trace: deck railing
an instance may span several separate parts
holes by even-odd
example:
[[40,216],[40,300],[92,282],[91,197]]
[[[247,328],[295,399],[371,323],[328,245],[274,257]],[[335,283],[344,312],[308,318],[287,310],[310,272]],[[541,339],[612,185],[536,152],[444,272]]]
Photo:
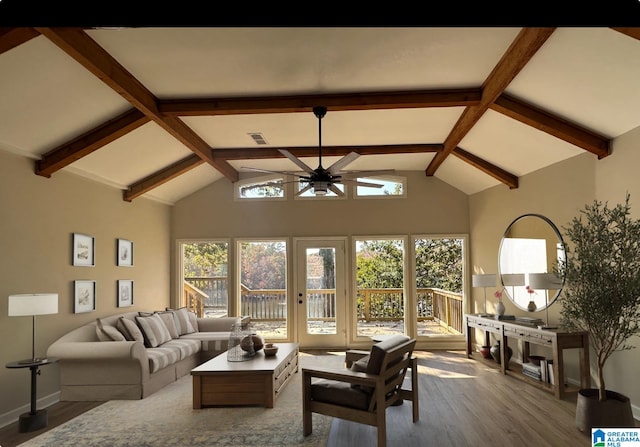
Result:
[[[417,293],[416,317],[418,322],[427,321],[434,321],[455,332],[462,333],[463,323],[462,294],[434,288],[418,288]],[[357,298],[357,321],[368,322],[385,322],[402,320],[405,314],[403,288],[377,288],[375,289],[359,289],[356,294]],[[241,291],[240,314],[249,316],[255,321],[267,320],[272,321],[287,319],[287,304],[286,291],[282,289],[266,289],[252,290],[242,285]],[[205,309],[227,309],[226,278],[184,278],[184,295],[186,306],[203,316]],[[333,319],[335,315],[335,291],[331,289],[307,289],[308,319],[320,321]]]

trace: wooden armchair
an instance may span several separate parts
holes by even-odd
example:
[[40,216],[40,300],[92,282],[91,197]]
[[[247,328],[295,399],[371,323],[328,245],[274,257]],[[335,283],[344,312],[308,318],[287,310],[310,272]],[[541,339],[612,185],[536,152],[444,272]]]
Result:
[[[338,370],[327,368],[302,368],[303,406],[303,432],[305,437],[312,433],[312,413],[317,413],[377,427],[378,447],[386,447],[386,408],[404,400],[412,402],[413,418],[414,423],[419,420],[419,408],[417,366],[417,359],[412,355],[417,340],[401,335],[396,335],[373,345],[370,352],[362,351],[347,351],[346,360],[349,367]],[[411,380],[411,389],[403,389],[405,377],[409,369]]]

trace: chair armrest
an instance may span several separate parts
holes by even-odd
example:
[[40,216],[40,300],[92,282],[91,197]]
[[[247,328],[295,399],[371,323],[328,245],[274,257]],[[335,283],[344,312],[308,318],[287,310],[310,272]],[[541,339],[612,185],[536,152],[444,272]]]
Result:
[[306,368],[302,368],[303,380],[315,378],[334,380],[354,384],[370,386],[374,386],[379,378],[379,376],[360,372],[355,372],[348,369],[340,370],[339,371],[335,369],[317,367],[312,369]]
[[370,354],[370,351],[364,350],[347,350],[345,354],[345,363],[347,368],[350,368],[354,362]]

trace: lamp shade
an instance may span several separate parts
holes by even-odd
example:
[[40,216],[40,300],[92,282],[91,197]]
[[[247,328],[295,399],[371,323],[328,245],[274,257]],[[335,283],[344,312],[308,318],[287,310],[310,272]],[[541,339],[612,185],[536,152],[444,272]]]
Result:
[[44,293],[40,294],[26,294],[10,295],[8,298],[8,316],[28,316],[52,314],[58,313],[58,294],[50,293]]
[[562,280],[556,275],[552,273],[529,273],[529,284],[530,288],[535,289],[541,290],[560,289],[562,285]]
[[497,274],[478,274],[472,276],[472,287],[495,287],[497,284]]
[[524,281],[525,276],[524,273],[514,273],[510,274],[503,274],[501,275],[503,286],[523,286],[525,282]]

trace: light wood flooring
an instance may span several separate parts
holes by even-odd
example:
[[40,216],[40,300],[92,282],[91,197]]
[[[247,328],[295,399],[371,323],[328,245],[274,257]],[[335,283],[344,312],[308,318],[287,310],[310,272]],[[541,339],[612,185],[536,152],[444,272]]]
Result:
[[[417,351],[419,365],[420,421],[412,423],[410,402],[406,402],[401,406],[387,409],[387,429],[388,447],[418,447],[431,446],[446,447],[519,446],[582,447],[590,445],[590,436],[583,434],[575,428],[575,395],[559,400],[549,393],[526,384],[512,377],[502,375],[498,369],[485,362],[468,359],[463,351]],[[0,429],[0,447],[14,447],[102,403],[99,402],[60,402],[48,407],[49,423],[47,428],[29,433],[19,433],[17,422]],[[376,428],[334,418],[327,447],[370,447],[376,445]]]

